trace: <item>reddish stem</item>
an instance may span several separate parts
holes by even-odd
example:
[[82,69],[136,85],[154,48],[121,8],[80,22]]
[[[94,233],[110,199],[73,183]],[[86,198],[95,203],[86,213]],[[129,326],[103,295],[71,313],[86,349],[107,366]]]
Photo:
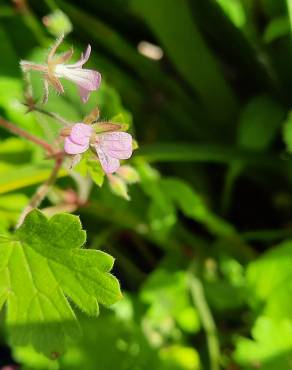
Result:
[[52,146],[48,143],[41,139],[37,137],[18,127],[12,123],[0,117],[0,126],[4,127],[5,129],[18,136],[20,136],[42,147],[46,150],[48,154],[52,155],[54,154],[54,150]]

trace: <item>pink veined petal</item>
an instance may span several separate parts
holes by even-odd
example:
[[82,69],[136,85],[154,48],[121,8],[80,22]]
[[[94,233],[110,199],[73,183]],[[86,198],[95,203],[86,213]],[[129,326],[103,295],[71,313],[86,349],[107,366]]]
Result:
[[110,133],[106,133],[99,136],[100,142],[100,146],[105,153],[109,156],[118,159],[129,159],[132,154],[132,137],[129,133],[123,132],[112,132]]
[[80,97],[83,103],[86,103],[88,101],[89,97],[89,96],[91,92],[90,90],[87,90],[79,86],[79,89],[78,87]]
[[91,126],[87,124],[81,123],[77,123],[72,127],[70,135],[70,140],[76,144],[81,145],[89,145],[90,136],[91,136],[93,130]]
[[106,174],[107,172],[108,174],[116,172],[120,166],[120,163],[118,159],[108,156],[101,148],[99,145],[96,145],[95,148],[102,167]]
[[64,143],[64,151],[68,154],[79,154],[84,152],[89,148],[89,144],[81,145],[79,145],[73,142],[70,137],[66,137]]
[[67,79],[74,82],[75,83],[80,87],[81,87],[87,90],[93,91],[98,89],[101,81],[101,76],[99,72],[93,70],[78,68],[69,68],[65,65],[57,65],[55,69],[55,73],[57,77],[59,77]]
[[82,53],[80,58],[76,63],[67,65],[68,68],[79,68],[83,66],[88,60],[90,56],[91,52],[91,45],[89,44],[86,49],[86,50],[84,54]]

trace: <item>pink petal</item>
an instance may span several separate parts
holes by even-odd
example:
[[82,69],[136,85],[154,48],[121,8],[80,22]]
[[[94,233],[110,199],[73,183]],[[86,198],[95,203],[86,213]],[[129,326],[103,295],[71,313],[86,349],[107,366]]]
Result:
[[100,142],[99,144],[104,153],[111,157],[119,159],[127,159],[131,157],[132,153],[132,137],[129,133],[123,132],[113,132],[109,133],[106,133],[99,136]]
[[70,137],[66,137],[64,143],[64,151],[68,154],[77,154],[85,152],[89,147],[89,143],[84,145],[80,145],[73,142]]
[[78,91],[79,89],[79,94],[83,103],[86,103],[88,101],[89,97],[89,96],[91,92],[90,90],[87,90],[79,86]]
[[98,89],[101,81],[101,76],[99,72],[93,70],[78,68],[68,68],[68,66],[64,65],[57,65],[55,71],[56,75],[60,78],[64,78],[71,81],[75,83],[80,87],[81,87],[87,90],[93,91]]
[[70,140],[76,144],[81,145],[87,145],[88,147],[89,143],[90,137],[92,133],[92,128],[90,125],[82,123],[77,123],[72,127],[70,135]]
[[116,172],[120,166],[120,163],[118,159],[108,156],[101,148],[99,145],[96,145],[95,148],[97,153],[102,167],[106,174],[107,172],[108,174]]
[[84,55],[82,52],[81,57],[76,63],[68,65],[67,67],[71,68],[82,67],[88,60],[90,56],[91,52],[91,46],[89,43],[86,50]]
[[91,52],[91,46],[90,43],[87,47],[86,52],[85,50],[84,58],[82,53],[83,63],[84,65],[88,60],[90,56]]

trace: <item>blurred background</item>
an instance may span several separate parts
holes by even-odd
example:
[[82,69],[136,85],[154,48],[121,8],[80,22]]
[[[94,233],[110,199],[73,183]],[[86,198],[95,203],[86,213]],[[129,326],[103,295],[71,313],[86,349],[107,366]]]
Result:
[[[60,33],[66,33],[64,51],[74,44],[75,60],[90,42],[93,52],[87,66],[101,71],[103,78],[101,89],[92,95],[88,105],[81,104],[74,86],[65,84],[67,94],[61,97],[52,92],[45,108],[77,123],[98,104],[103,120],[119,116],[128,124],[139,146],[130,162],[140,180],[128,188],[130,201],[125,199],[125,189],[112,189],[107,181],[101,188],[94,183],[88,202],[80,207],[73,204],[79,183],[64,171],[42,207],[49,214],[54,207],[75,211],[88,234],[88,247],[105,250],[116,258],[114,272],[123,287],[124,299],[109,309],[103,309],[98,319],[89,319],[78,312],[85,335],[78,341],[74,341],[66,353],[57,361],[51,361],[29,348],[9,348],[4,322],[5,312],[0,315],[0,365],[3,369],[138,370],[236,370],[241,369],[292,370],[292,157],[292,32],[292,0],[14,0],[0,0],[0,116],[51,142],[60,127],[56,121],[38,112],[27,113],[23,101],[23,82],[19,65],[20,59],[43,61],[49,47]],[[0,129],[0,229],[8,230],[14,226],[19,215],[38,185],[48,177],[50,165],[39,148]],[[38,74],[32,75],[35,97],[41,99],[42,87]]]

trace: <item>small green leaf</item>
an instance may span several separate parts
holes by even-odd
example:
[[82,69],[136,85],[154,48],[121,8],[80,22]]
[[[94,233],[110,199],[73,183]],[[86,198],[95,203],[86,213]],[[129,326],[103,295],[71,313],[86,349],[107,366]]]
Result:
[[246,23],[246,16],[243,4],[240,0],[217,0],[217,1],[230,19],[237,27],[242,28]]
[[121,299],[121,294],[118,281],[109,273],[112,268],[114,260],[111,256],[100,251],[81,249],[86,239],[86,233],[82,230],[79,218],[68,214],[59,214],[48,220],[39,210],[34,210],[28,215],[23,224],[11,237],[4,236],[0,237],[0,302],[7,301],[7,322],[12,344],[22,346],[32,344],[37,351],[42,352],[53,357],[63,351],[66,345],[67,337],[76,337],[79,331],[78,323],[67,297],[71,299],[80,309],[91,315],[97,315],[99,311],[99,303],[110,305]]
[[261,316],[257,319],[252,331],[253,340],[246,338],[240,337],[237,342],[236,349],[234,355],[236,361],[246,369],[252,369],[259,368],[264,370],[291,369],[292,332],[292,321],[284,319],[282,320],[274,320],[265,316]]
[[[186,274],[181,271],[169,271],[159,268],[151,274],[142,288],[141,295],[141,300],[149,306],[146,315],[149,325],[156,328],[163,335],[167,335],[167,332],[173,331],[175,325],[185,331],[193,333],[198,331],[200,327],[200,320],[196,309],[192,306],[188,292],[186,278],[187,280]],[[171,321],[173,325],[167,325],[166,323]]]
[[275,318],[287,317],[292,319],[291,295],[292,291],[292,273],[291,269],[292,257],[292,243],[290,239],[277,247],[267,252],[260,258],[249,264],[247,271],[247,276],[251,292],[252,293],[251,298],[257,303],[261,305],[264,303],[265,314]]
[[104,179],[105,174],[96,155],[95,156],[93,152],[87,151],[87,152],[83,154],[81,161],[78,164],[74,169],[76,171],[81,175],[85,177],[85,176],[90,175],[94,183],[100,187],[103,185]]
[[289,18],[286,16],[282,16],[271,20],[269,24],[267,26],[265,30],[263,38],[265,43],[270,43],[288,35],[290,32],[290,25]]
[[87,159],[87,168],[88,172],[95,184],[99,186],[100,188],[103,184],[104,180],[104,175],[105,177],[104,171],[103,171],[99,161],[98,162],[97,158],[92,158],[92,156],[88,156]]
[[242,148],[251,149],[262,151],[266,150],[275,137],[279,128],[285,117],[285,110],[280,104],[268,96],[264,95],[260,95],[249,101],[249,102],[242,111],[239,121],[238,134],[238,146]]
[[178,209],[179,209],[187,216],[204,225],[213,234],[220,237],[226,237],[234,235],[236,232],[233,226],[218,216],[209,209],[203,200],[201,195],[200,195],[186,183],[176,178],[169,178],[161,180],[161,186],[163,194],[167,195],[174,203]]

